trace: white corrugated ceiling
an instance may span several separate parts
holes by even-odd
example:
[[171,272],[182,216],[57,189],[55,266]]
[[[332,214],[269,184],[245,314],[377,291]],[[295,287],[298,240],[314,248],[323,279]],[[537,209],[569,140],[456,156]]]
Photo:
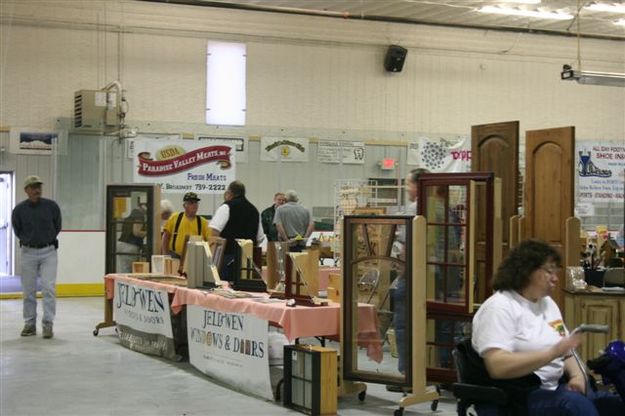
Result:
[[[433,0],[429,1],[421,0],[160,0],[172,3],[183,3],[199,5],[230,7],[280,12],[314,14],[354,19],[365,18],[379,20],[387,19],[406,22],[491,28],[547,32],[565,35],[575,35],[579,32],[583,36],[602,37],[618,39],[625,39],[625,26],[614,23],[621,19],[625,19],[625,13],[595,11],[584,7],[596,3],[601,3],[625,7],[624,1],[544,0],[537,4],[529,4],[513,3],[509,0]],[[577,18],[565,20],[542,19],[531,17],[523,17],[484,13],[477,11],[484,6],[492,6],[514,8],[521,10],[546,11],[571,14],[576,16],[579,7],[579,26]]]

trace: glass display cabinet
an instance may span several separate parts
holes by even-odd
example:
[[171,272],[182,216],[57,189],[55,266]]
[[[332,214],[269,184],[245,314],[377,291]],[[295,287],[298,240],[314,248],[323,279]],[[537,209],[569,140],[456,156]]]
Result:
[[418,196],[417,213],[427,219],[425,268],[426,272],[427,338],[428,380],[444,382],[455,381],[456,374],[453,362],[452,351],[457,341],[471,334],[471,321],[477,305],[487,298],[492,292],[490,285],[495,267],[499,264],[501,255],[501,204],[500,181],[495,179],[493,172],[422,174],[418,180]]
[[149,262],[153,254],[160,254],[161,227],[160,210],[160,186],[144,184],[130,184],[126,185],[108,185],[106,192],[106,256],[105,273],[132,273],[132,263],[142,261]]

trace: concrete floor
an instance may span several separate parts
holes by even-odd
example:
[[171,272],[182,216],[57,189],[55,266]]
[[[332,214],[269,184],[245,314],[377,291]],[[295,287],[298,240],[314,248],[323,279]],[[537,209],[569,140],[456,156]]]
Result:
[[[239,393],[217,383],[195,369],[187,362],[177,363],[132,351],[120,346],[113,328],[102,329],[97,337],[92,336],[93,329],[103,318],[103,298],[60,298],[57,304],[57,317],[54,328],[55,338],[48,340],[42,339],[39,325],[37,337],[19,337],[23,325],[21,300],[0,300],[0,416],[27,416],[52,415],[75,416],[124,415],[175,415],[182,416],[205,415],[292,415],[300,413],[282,407],[281,403],[267,401]],[[401,394],[387,392],[382,385],[368,384],[367,396],[363,403],[355,397],[340,398],[338,415],[393,415]],[[449,416],[455,415],[455,402],[448,392],[444,392],[436,412],[430,411],[430,402],[405,408],[404,415],[426,415]]]

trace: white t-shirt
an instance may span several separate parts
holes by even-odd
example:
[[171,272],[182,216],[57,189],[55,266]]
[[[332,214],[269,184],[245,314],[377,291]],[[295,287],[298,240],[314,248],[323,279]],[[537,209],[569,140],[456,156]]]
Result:
[[[549,348],[561,340],[568,332],[565,327],[558,307],[551,297],[545,297],[536,302],[532,302],[522,296],[515,291],[500,291],[495,293],[482,304],[473,319],[472,344],[474,349],[482,356],[487,350],[495,348],[513,352],[519,352],[544,350]],[[543,389],[555,390],[564,370],[564,360],[562,356],[533,372],[541,379]]]
[[[209,226],[214,229],[221,233],[225,227],[229,219],[230,212],[229,205],[225,204],[219,206],[211,220]],[[256,239],[257,244],[261,244],[265,238],[264,232],[262,226],[262,222],[259,214],[259,222]]]

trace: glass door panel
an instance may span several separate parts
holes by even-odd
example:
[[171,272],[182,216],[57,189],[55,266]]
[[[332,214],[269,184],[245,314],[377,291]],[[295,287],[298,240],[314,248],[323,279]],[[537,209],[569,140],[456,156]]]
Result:
[[411,317],[412,266],[411,257],[405,254],[411,252],[412,230],[412,216],[345,216],[344,221],[344,257],[343,262],[344,272],[343,293],[344,317],[343,362],[345,379],[358,380],[405,386],[411,385],[412,328]]
[[468,264],[465,253],[466,245],[466,214],[465,209],[468,205],[468,189],[466,185],[437,184],[426,184],[423,189],[425,197],[423,214],[427,219],[427,246],[428,284],[433,284],[433,290],[428,290],[428,305],[438,305],[442,308],[447,306],[453,309],[464,311],[468,309],[467,300],[466,280]]
[[105,267],[106,273],[132,273],[132,262],[150,262],[152,254],[159,254],[160,240],[160,188],[152,185],[107,185],[106,233],[106,256]]

